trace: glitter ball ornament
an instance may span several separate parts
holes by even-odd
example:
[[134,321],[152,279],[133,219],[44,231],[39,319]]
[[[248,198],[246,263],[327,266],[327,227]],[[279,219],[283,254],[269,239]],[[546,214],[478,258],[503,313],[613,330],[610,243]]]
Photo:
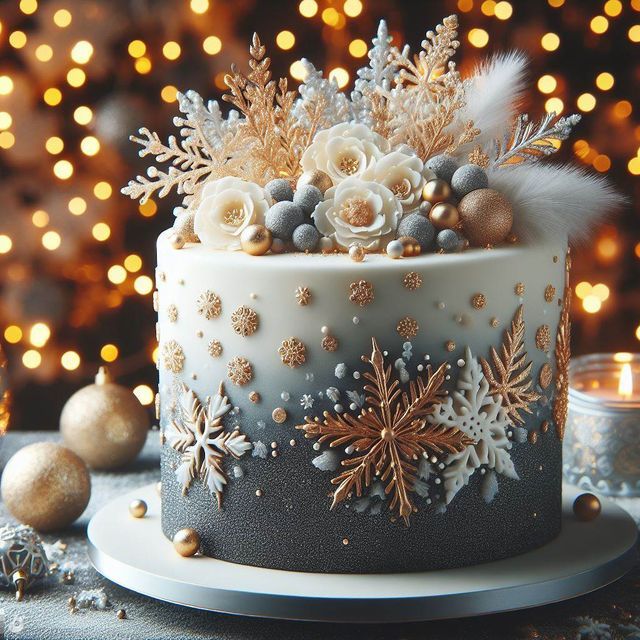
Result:
[[456,251],[460,248],[461,240],[457,233],[450,229],[445,229],[438,233],[436,241],[438,247],[447,253]]
[[86,465],[80,457],[66,447],[50,442],[42,442],[29,445],[21,449],[10,458],[2,475],[1,491],[4,504],[12,515],[21,522],[31,526],[40,531],[50,531],[63,528],[78,518],[84,511],[88,503],[91,491],[90,476]]
[[148,507],[146,501],[139,499],[137,499],[132,501],[129,505],[129,512],[132,517],[137,518],[142,518],[146,515]]
[[173,226],[173,230],[175,234],[183,239],[185,243],[189,242],[192,243],[196,243],[200,242],[199,237],[195,234],[194,227],[194,220],[195,212],[183,212],[176,216]]
[[307,185],[303,185],[299,188],[298,188],[293,197],[293,203],[299,207],[306,216],[310,216],[319,202],[323,200],[323,194],[316,186],[309,184]]
[[46,577],[49,572],[48,560],[40,539],[31,527],[22,525],[15,527],[7,525],[0,528],[0,586],[16,588],[16,600],[22,601],[25,589],[35,582]]
[[398,240],[392,240],[387,244],[386,251],[387,254],[390,258],[395,259],[402,257],[404,250],[403,244]]
[[458,167],[456,160],[452,157],[446,154],[439,154],[427,160],[425,164],[425,168],[431,171],[440,179],[450,183],[454,173]]
[[591,493],[583,493],[576,498],[573,505],[573,510],[577,519],[586,522],[594,519],[601,513],[601,503],[597,496]]
[[273,238],[271,249],[271,253],[276,254],[280,254],[285,252],[287,248],[286,244],[284,241],[277,238]]
[[201,540],[199,533],[191,528],[182,528],[173,537],[173,545],[178,554],[184,557],[190,557],[194,555],[199,551]]
[[360,244],[354,243],[349,248],[349,256],[352,261],[356,262],[360,262],[364,261],[366,254],[365,249]]
[[269,251],[272,247],[273,237],[271,233],[264,225],[258,224],[248,226],[243,231],[240,238],[241,249],[246,253],[256,256],[263,255]]
[[433,205],[437,203],[446,201],[451,197],[452,193],[449,183],[441,179],[435,179],[427,182],[424,187],[422,193],[423,199]]
[[292,238],[293,244],[296,250],[303,252],[313,252],[316,248],[320,239],[320,233],[313,224],[301,224],[294,230]]
[[451,180],[451,186],[455,197],[459,200],[472,191],[487,188],[489,183],[486,172],[480,167],[474,164],[466,164],[456,170]]
[[513,212],[511,204],[501,193],[492,189],[480,189],[471,192],[460,201],[458,208],[464,231],[464,235],[473,246],[484,246],[498,244],[505,240],[511,230],[513,219]]
[[408,236],[414,238],[418,243],[423,251],[428,250],[433,243],[435,235],[435,230],[433,225],[428,218],[416,213],[412,213],[402,218],[398,226],[398,236]]
[[304,215],[301,209],[292,202],[286,201],[281,201],[273,205],[267,212],[265,218],[265,225],[273,235],[276,238],[283,240],[290,240],[295,229],[304,222]]
[[292,201],[294,195],[292,187],[288,179],[280,178],[269,181],[264,187],[265,191],[270,195],[274,202],[288,201]]
[[113,383],[106,368],[100,367],[94,383],[81,389],[69,398],[63,409],[60,420],[60,428],[65,444],[83,459],[91,467],[97,469],[111,469],[125,465],[136,457],[144,445],[150,424],[148,413],[129,389]]
[[434,205],[429,214],[429,219],[435,228],[439,230],[446,229],[452,229],[459,223],[460,217],[458,209],[452,204],[443,202]]
[[318,188],[323,196],[327,189],[333,186],[333,182],[328,174],[320,170],[303,172],[297,182],[296,188],[299,189],[306,185],[311,185]]

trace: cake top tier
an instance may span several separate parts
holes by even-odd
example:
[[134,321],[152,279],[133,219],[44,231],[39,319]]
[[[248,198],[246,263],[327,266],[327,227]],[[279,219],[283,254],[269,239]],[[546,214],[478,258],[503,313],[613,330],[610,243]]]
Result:
[[424,252],[458,252],[470,247],[486,247],[554,236],[582,237],[619,199],[604,179],[570,166],[539,165],[539,161],[554,153],[581,118],[575,114],[561,118],[550,112],[535,122],[516,110],[524,89],[525,58],[519,52],[498,56],[478,66],[469,78],[462,77],[451,59],[459,46],[457,16],[449,16],[426,36],[417,55],[395,46],[383,20],[368,55],[369,65],[359,70],[350,96],[304,59],[305,78],[297,90],[290,90],[286,78],[273,81],[265,48],[256,34],[253,38],[247,75],[233,66],[225,81],[229,91],[222,98],[233,106],[225,117],[217,101],[206,102],[192,90],[178,96],[181,115],[173,120],[180,133],[164,142],[145,127],[132,140],[141,145],[140,156],[152,155],[164,169],[154,165],[121,190],[142,202],[154,195],[162,197],[174,189],[184,198],[175,210],[173,248],[197,241],[211,251],[242,251],[254,255],[289,252],[348,253],[354,261],[362,261],[368,253],[385,253],[391,258],[411,257]]

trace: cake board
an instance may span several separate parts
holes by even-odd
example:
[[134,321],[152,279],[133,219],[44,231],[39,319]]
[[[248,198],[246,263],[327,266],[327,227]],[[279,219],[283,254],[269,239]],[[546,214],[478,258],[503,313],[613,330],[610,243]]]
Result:
[[[579,596],[605,586],[624,575],[636,560],[637,528],[632,518],[612,501],[602,498],[602,515],[590,522],[578,522],[572,511],[573,500],[581,491],[566,484],[563,489],[563,522],[561,534],[552,542],[536,550],[511,558],[475,566],[417,573],[356,575],[352,574],[318,574],[272,570],[230,563],[203,556],[184,558],[178,555],[163,534],[160,525],[160,499],[153,484],[126,494],[110,502],[94,515],[88,526],[89,554],[94,567],[108,579],[124,587],[154,598],[189,607],[237,615],[304,621],[367,623],[392,623],[433,620],[490,614],[543,605]],[[129,515],[128,506],[133,499],[146,500],[149,509],[145,518],[136,520]]]

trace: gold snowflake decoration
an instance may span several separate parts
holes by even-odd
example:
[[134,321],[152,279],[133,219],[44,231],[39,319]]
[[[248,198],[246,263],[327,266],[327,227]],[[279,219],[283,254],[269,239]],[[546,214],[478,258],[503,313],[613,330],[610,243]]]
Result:
[[360,306],[365,306],[374,301],[374,292],[372,284],[364,280],[350,283],[350,301]]
[[258,329],[258,314],[252,309],[243,305],[233,312],[231,319],[232,328],[236,334],[245,337],[252,335]]
[[400,336],[405,339],[408,340],[416,336],[418,332],[419,328],[418,322],[414,319],[408,316],[401,319],[398,324],[396,328],[397,331]]
[[312,296],[310,289],[306,287],[301,286],[296,289],[295,294],[296,299],[298,304],[302,306],[306,306],[310,303]]
[[542,351],[548,351],[551,343],[551,334],[549,326],[547,324],[543,324],[536,330],[535,339],[537,348]]
[[217,358],[222,355],[223,349],[221,342],[217,340],[211,340],[208,345],[208,352],[211,357]]
[[481,146],[478,145],[469,153],[468,160],[470,164],[474,164],[482,168],[486,169],[490,164],[490,160],[488,154],[484,152]]
[[250,362],[244,357],[237,356],[227,363],[227,374],[230,380],[236,385],[241,386],[246,384],[252,380],[253,376],[253,371]]
[[220,315],[222,308],[220,298],[214,292],[207,290],[200,295],[197,300],[196,303],[197,312],[208,320],[218,317]]
[[371,357],[363,356],[363,361],[371,366],[373,373],[367,372],[362,375],[369,382],[365,386],[365,406],[357,416],[347,413],[334,415],[324,411],[324,419],[305,417],[305,424],[295,426],[304,431],[307,438],[316,438],[320,444],[328,443],[331,448],[350,448],[354,452],[340,463],[346,469],[330,482],[337,487],[333,493],[332,508],[353,494],[360,498],[364,489],[369,487],[375,478],[385,484],[385,494],[392,496],[388,507],[397,513],[407,525],[414,508],[411,496],[416,479],[417,463],[422,457],[441,456],[459,452],[473,442],[458,429],[428,424],[426,418],[432,414],[436,405],[441,402],[445,394],[442,388],[446,374],[446,364],[442,364],[435,372],[429,366],[425,377],[419,377],[409,383],[408,392],[403,392],[397,379],[391,380],[392,366],[385,366],[383,355],[374,338]]
[[176,305],[172,304],[167,307],[166,314],[169,321],[169,322],[174,323],[177,321],[178,317],[178,309]]
[[328,335],[322,338],[321,345],[322,349],[328,352],[334,352],[338,349],[339,345],[339,341],[336,337],[331,335]]
[[306,359],[306,347],[297,337],[291,337],[290,338],[283,340],[278,350],[280,356],[283,363],[291,368],[295,368],[305,363]]
[[546,286],[544,293],[544,297],[546,302],[551,303],[555,297],[556,291],[555,287],[550,284]]
[[403,286],[407,289],[411,291],[416,290],[422,286],[423,280],[422,276],[416,272],[409,272],[404,276],[403,281]]
[[[553,415],[558,438],[562,440],[564,436],[568,407],[569,375],[571,327],[570,318],[571,288],[567,284],[565,288],[555,348],[556,374],[556,393],[553,408]],[[568,284],[568,269],[567,271],[567,282]]]
[[163,344],[162,351],[162,360],[166,369],[174,373],[178,373],[182,371],[184,364],[185,356],[182,347],[173,338]]

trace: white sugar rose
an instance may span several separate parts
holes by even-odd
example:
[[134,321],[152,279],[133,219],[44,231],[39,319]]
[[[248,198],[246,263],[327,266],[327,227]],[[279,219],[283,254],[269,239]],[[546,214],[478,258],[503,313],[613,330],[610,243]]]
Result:
[[322,170],[329,175],[335,186],[347,178],[353,176],[360,177],[375,164],[376,160],[384,155],[389,149],[389,143],[385,138],[369,129],[365,124],[341,123],[316,134],[311,144],[304,152],[301,163],[304,171]]
[[270,197],[264,189],[257,184],[234,177],[225,177],[206,184],[202,193],[202,198],[194,217],[194,230],[202,243],[216,249],[237,250],[241,249],[240,236],[245,228],[253,224],[263,224],[265,215],[271,204]]
[[338,248],[346,251],[352,243],[358,243],[368,250],[376,250],[394,237],[402,212],[402,208],[398,200],[388,188],[382,184],[362,180],[356,177],[351,177],[344,180],[338,185],[327,190],[324,201],[317,205],[312,216],[319,231],[324,235],[331,238]]

